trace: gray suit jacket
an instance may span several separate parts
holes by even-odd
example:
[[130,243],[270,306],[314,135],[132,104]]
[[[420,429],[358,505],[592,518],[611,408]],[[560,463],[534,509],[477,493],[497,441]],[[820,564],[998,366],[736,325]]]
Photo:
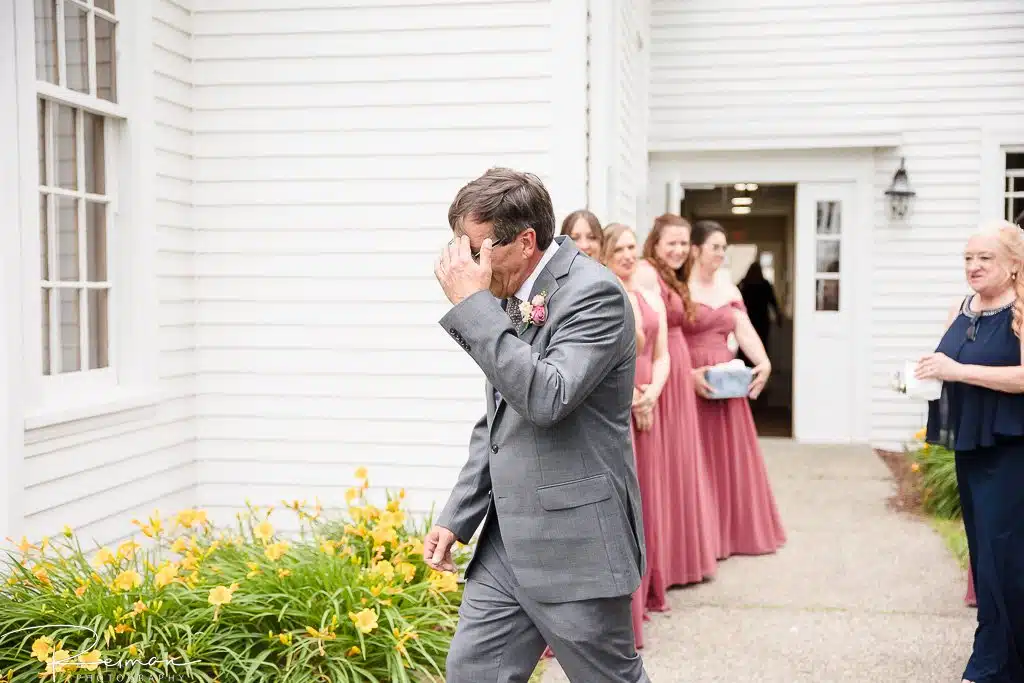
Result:
[[[486,376],[487,414],[478,421],[471,434],[468,460],[437,523],[453,531],[460,542],[468,543],[484,518],[497,522],[515,577],[527,595],[540,602],[559,602],[629,595],[638,588],[645,564],[640,496],[630,430],[630,416],[635,368],[635,327],[631,305],[623,288],[610,271],[581,253],[570,239],[559,236],[559,248],[535,282],[531,296],[546,291],[547,321],[518,334],[500,303],[486,290],[465,299],[440,320],[442,326],[478,364]],[[501,393],[496,405],[493,389]]]

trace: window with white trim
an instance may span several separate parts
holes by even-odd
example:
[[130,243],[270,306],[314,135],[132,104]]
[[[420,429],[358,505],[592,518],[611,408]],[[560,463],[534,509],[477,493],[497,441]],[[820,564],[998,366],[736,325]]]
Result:
[[111,373],[112,346],[110,241],[114,233],[115,174],[112,168],[116,127],[123,117],[117,104],[116,43],[118,24],[113,0],[35,0],[35,29],[39,173],[40,306],[41,312],[42,375],[54,376],[75,373]]
[[1005,218],[1020,225],[1024,225],[1024,147],[1004,150],[1004,157],[1005,181],[1004,190]]

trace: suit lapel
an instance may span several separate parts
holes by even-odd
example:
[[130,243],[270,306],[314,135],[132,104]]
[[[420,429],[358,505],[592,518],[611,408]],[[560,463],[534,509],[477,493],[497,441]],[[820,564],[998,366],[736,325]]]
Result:
[[[559,287],[559,280],[567,276],[573,261],[580,253],[574,242],[566,236],[559,236],[555,238],[560,247],[551,259],[541,271],[530,292],[530,299],[543,292],[545,297],[545,306],[548,307],[552,298]],[[488,381],[488,411],[491,416],[490,429],[492,433],[500,413],[508,403],[503,399],[494,404],[494,388]],[[519,338],[531,345],[541,326],[531,324],[519,333]]]

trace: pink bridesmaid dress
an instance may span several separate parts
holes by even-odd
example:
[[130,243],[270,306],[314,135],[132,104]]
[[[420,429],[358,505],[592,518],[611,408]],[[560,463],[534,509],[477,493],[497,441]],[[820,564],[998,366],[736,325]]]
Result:
[[656,513],[652,531],[658,540],[667,586],[689,585],[715,576],[718,551],[718,520],[709,476],[703,456],[697,409],[697,397],[691,372],[690,353],[681,328],[686,317],[681,296],[659,278],[660,292],[666,307],[668,330],[668,350],[671,362],[670,376],[659,398],[655,413],[655,422],[660,423],[665,445],[660,477],[663,484],[663,505]]
[[[662,611],[666,608],[666,588],[660,540],[654,530],[659,516],[663,515],[668,503],[665,499],[660,476],[664,470],[666,453],[662,425],[656,416],[650,430],[640,431],[631,423],[637,472],[640,487],[647,563],[647,568],[640,586],[633,596],[633,623],[637,648],[643,648],[643,623],[647,618],[647,610]],[[655,346],[660,327],[658,313],[645,300],[642,294],[636,293],[642,328],[646,342],[644,348],[637,353],[635,381],[637,387],[650,383],[652,379]]]
[[[719,523],[719,559],[734,555],[757,555],[775,552],[786,539],[766,471],[748,399],[742,398],[709,400],[697,397],[697,410],[704,451],[716,501]],[[684,330],[691,354],[694,368],[713,365],[731,360],[736,356],[728,347],[728,335],[735,330],[735,310],[746,310],[741,302],[735,301],[717,308],[699,304],[695,319],[684,323]]]

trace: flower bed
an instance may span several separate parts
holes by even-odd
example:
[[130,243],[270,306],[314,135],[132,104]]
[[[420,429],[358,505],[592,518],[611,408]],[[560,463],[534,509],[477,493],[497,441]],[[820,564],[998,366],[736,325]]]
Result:
[[345,519],[325,520],[320,507],[297,501],[282,504],[299,518],[300,533],[287,539],[274,528],[273,510],[248,505],[232,530],[216,530],[202,510],[185,510],[166,520],[157,514],[136,526],[153,541],[144,548],[131,540],[88,556],[70,528],[57,538],[30,543],[24,538],[5,560],[0,591],[0,681],[23,683],[40,680],[260,682],[287,683],[378,681],[418,681],[443,677],[444,663],[456,623],[461,591],[455,574],[435,572],[422,562],[422,529],[412,529],[403,506],[404,493],[390,495],[383,510],[366,502],[366,469],[359,468],[359,486],[348,491],[349,510]]

